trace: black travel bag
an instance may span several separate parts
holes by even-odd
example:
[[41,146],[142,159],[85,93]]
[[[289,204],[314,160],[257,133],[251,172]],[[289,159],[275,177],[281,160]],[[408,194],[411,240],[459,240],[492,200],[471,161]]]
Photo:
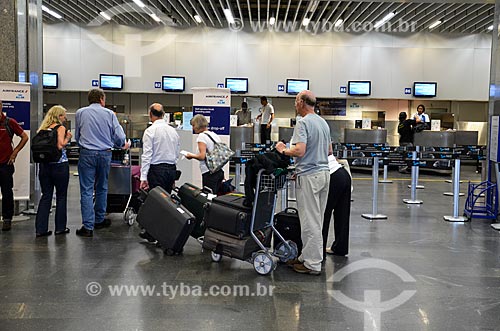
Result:
[[[303,246],[301,238],[301,229],[299,217],[297,209],[289,207],[275,215],[274,225],[275,227],[285,240],[291,240],[297,244],[298,254],[299,256]],[[274,244],[275,248],[281,241],[275,237]]]
[[181,205],[179,199],[175,195],[171,195],[162,188],[158,186],[151,190],[148,194],[143,204],[140,208],[137,217],[137,222],[155,239],[156,239],[164,251],[169,255],[181,253],[186,242],[195,224],[195,217],[185,207]]
[[[208,228],[205,232],[203,243],[203,249],[209,250],[222,255],[242,260],[246,260],[250,258],[254,252],[261,250],[261,249],[252,237],[248,236],[241,239],[213,229]],[[257,237],[265,247],[270,247],[272,229],[269,227],[254,232]]]
[[244,196],[240,194],[228,194],[214,198],[210,204],[207,204],[205,211],[205,219],[206,227],[214,229],[239,238],[240,239],[249,235],[252,212],[252,208],[243,206]]
[[191,237],[198,238],[203,236],[206,228],[204,220],[204,208],[205,204],[209,202],[208,195],[210,193],[203,189],[201,189],[189,183],[184,183],[178,190],[177,194],[181,200],[181,204],[187,209],[195,216],[196,222],[193,230],[191,233]]

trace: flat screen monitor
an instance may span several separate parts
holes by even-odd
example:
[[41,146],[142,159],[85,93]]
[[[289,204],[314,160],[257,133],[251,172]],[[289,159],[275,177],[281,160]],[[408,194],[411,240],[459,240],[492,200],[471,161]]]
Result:
[[100,75],[100,85],[101,89],[106,90],[122,90],[123,88],[123,75],[122,75],[101,74]]
[[43,88],[48,89],[57,89],[58,87],[58,73],[43,73]]
[[248,78],[225,78],[225,87],[230,89],[231,93],[241,94],[248,93]]
[[183,92],[185,89],[185,77],[175,76],[162,76],[162,89],[167,92]]
[[304,90],[308,90],[309,88],[309,80],[299,79],[287,79],[286,86],[286,93],[291,95],[295,95],[299,93]]
[[371,93],[371,81],[349,81],[348,84],[348,95],[355,96],[369,96]]
[[413,89],[413,93],[414,97],[436,97],[437,93],[437,83],[435,82],[414,82]]

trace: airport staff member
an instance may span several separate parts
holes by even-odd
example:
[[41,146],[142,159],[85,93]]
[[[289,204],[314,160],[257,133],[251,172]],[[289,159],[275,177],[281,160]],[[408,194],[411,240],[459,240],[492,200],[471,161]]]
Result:
[[425,106],[422,104],[421,104],[417,106],[417,112],[414,116],[415,120],[418,117],[423,124],[424,122],[426,130],[427,129],[430,129],[430,119],[428,114],[425,114]]
[[262,107],[261,112],[255,119],[260,119],[260,131],[261,143],[264,144],[269,140],[271,140],[271,126],[274,119],[274,109],[272,105],[267,102],[267,97],[263,96],[260,98]]
[[252,124],[251,113],[252,112],[248,111],[248,106],[247,102],[242,102],[241,107],[241,109],[237,110],[235,113],[236,116],[237,114],[237,125],[239,126],[241,125]]
[[[12,219],[14,212],[14,199],[13,188],[14,184],[13,177],[15,170],[14,164],[18,154],[28,141],[28,137],[21,126],[17,122],[17,121],[11,118],[7,122],[7,117],[2,111],[3,104],[0,99],[0,187],[2,195],[2,214],[3,222],[2,231],[7,231],[11,230]],[[14,149],[12,143],[14,134],[22,138]]]
[[328,162],[328,155],[332,153],[330,130],[326,121],[315,113],[316,98],[311,91],[305,90],[296,95],[295,105],[297,113],[302,116],[295,127],[289,150],[283,142],[277,142],[276,150],[285,155],[295,157],[296,165],[296,192],[297,204],[301,226],[303,246],[302,254],[295,260],[289,262],[296,272],[317,275],[321,274],[321,263],[323,259],[323,245],[322,230],[324,214],[328,197],[330,177]]
[[[126,140],[125,134],[115,114],[110,110],[104,107],[106,98],[102,89],[91,89],[88,94],[89,106],[77,110],[75,117],[75,138],[80,148],[78,167],[80,187],[80,198],[83,227],[75,231],[77,235],[85,237],[92,237],[94,228],[98,229],[110,226],[111,222],[104,219],[107,204],[108,182],[112,153],[110,149],[114,147],[127,149],[131,146]],[[95,189],[95,205],[94,202],[94,187]]]

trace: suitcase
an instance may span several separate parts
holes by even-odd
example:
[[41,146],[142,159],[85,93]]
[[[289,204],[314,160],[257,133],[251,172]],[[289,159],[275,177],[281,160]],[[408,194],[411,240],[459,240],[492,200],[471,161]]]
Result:
[[[297,244],[298,254],[299,255],[301,254],[302,246],[300,220],[299,221],[298,209],[289,207],[275,215],[274,225],[276,229],[282,236],[286,240],[291,240]],[[281,242],[276,236],[273,244],[274,248]]]
[[203,236],[206,228],[204,220],[205,204],[209,202],[209,193],[189,183],[184,183],[178,190],[178,195],[181,200],[181,204],[193,214],[196,219],[196,222],[193,230],[191,233],[191,237],[198,238]]
[[[203,243],[203,249],[209,250],[222,255],[242,260],[246,260],[250,258],[254,252],[262,250],[251,236],[245,237],[241,239],[213,229],[208,228],[205,232]],[[270,247],[272,229],[269,227],[262,230],[255,231],[257,238],[259,238],[265,247]]]
[[148,194],[137,216],[137,221],[152,237],[156,239],[166,254],[171,255],[182,252],[184,246],[195,224],[195,217],[183,206],[180,203],[174,195],[170,195],[162,187],[154,187]]
[[207,205],[205,212],[205,221],[207,228],[211,228],[242,239],[244,237],[249,236],[252,212],[252,208],[243,205],[244,197],[242,194],[228,194],[214,198],[211,203]]

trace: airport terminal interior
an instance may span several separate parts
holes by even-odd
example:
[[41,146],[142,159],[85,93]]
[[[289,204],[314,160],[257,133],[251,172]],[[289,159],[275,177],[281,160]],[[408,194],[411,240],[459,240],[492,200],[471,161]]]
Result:
[[[28,142],[15,161],[14,187],[15,213],[10,231],[0,231],[0,330],[478,330],[500,330],[500,226],[498,208],[500,94],[499,1],[368,1],[296,0],[282,1],[144,0],[68,1],[58,0],[12,0],[0,2],[0,96],[5,114],[18,122],[31,141],[48,110],[59,104],[67,109],[65,127],[74,134],[66,146],[70,172],[68,191],[68,233],[36,237],[35,220],[40,195],[39,170]],[[315,112],[328,123],[334,154],[352,176],[348,255],[326,254],[319,275],[297,273],[286,262],[296,249],[291,244],[262,249],[255,242],[266,241],[273,247],[282,239],[269,233],[276,214],[298,206],[292,164],[287,175],[263,176],[256,188],[275,210],[261,208],[258,196],[253,218],[266,226],[242,238],[210,228],[220,239],[208,248],[209,238],[190,236],[177,254],[156,242],[139,237],[145,225],[138,222],[142,200],[133,171],[141,166],[142,136],[150,124],[149,105],[162,103],[166,120],[179,134],[181,151],[196,152],[198,142],[190,120],[197,114],[206,115],[211,129],[236,153],[224,166],[224,177],[234,185],[232,194],[244,195],[247,163],[276,147],[278,140],[289,144],[298,121],[295,96],[304,89],[316,95]],[[129,150],[113,149],[108,186],[107,227],[95,229],[91,238],[75,235],[82,225],[78,163],[82,150],[75,138],[76,110],[88,106],[88,91],[99,87],[106,93],[106,107],[113,111],[131,145]],[[181,173],[174,186],[203,186],[199,162],[180,156],[176,166]],[[428,123],[425,128],[414,125],[412,146],[400,141],[401,113]],[[260,97],[265,96],[274,109],[268,144],[262,143],[259,115],[265,106]],[[234,253],[244,242],[255,246],[245,258],[231,258],[225,249]],[[240,124],[236,112],[245,104],[250,114],[248,122]],[[335,239],[333,216],[327,240],[329,246]],[[54,231],[55,198],[49,219],[49,230]],[[183,215],[189,208],[182,201],[174,207]],[[169,228],[170,216],[155,220]],[[207,216],[213,202],[208,201],[203,210]],[[424,107],[427,120],[420,116],[419,109]]]

